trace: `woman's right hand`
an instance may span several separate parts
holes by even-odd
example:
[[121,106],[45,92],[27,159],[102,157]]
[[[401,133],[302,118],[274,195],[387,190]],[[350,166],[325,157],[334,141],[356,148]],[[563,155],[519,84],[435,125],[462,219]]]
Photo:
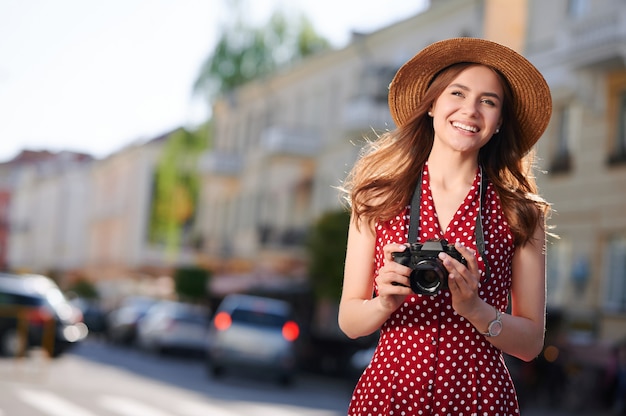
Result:
[[407,245],[394,243],[383,246],[384,260],[384,264],[379,270],[378,275],[375,279],[380,305],[391,313],[397,309],[402,303],[406,296],[413,293],[410,287],[409,277],[411,269],[394,261],[392,253],[407,250]]

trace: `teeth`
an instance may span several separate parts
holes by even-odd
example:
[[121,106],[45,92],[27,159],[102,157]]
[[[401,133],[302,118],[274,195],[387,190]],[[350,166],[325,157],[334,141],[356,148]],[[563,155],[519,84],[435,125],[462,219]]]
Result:
[[478,132],[478,128],[476,127],[471,126],[467,125],[457,122],[452,122],[453,126],[467,131],[475,133]]

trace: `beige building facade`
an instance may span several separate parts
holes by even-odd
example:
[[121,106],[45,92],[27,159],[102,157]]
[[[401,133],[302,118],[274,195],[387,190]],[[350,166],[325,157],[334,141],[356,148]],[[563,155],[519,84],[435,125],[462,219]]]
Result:
[[571,318],[571,327],[584,335],[594,334],[603,339],[617,340],[626,338],[626,49],[626,3],[619,0],[570,1],[561,0],[550,2],[533,1],[528,21],[526,52],[544,74],[552,90],[554,105],[552,120],[543,140],[538,143],[539,167],[548,172],[538,177],[542,193],[552,202],[555,210],[552,220],[560,239],[552,239],[548,250],[549,304],[564,309]]

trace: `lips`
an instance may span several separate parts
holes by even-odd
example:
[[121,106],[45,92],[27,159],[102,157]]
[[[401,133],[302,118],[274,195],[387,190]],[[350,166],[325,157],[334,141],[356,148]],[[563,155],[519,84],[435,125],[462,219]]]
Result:
[[459,122],[455,121],[451,123],[454,127],[471,133],[476,133],[480,130],[478,127],[471,125],[466,124]]

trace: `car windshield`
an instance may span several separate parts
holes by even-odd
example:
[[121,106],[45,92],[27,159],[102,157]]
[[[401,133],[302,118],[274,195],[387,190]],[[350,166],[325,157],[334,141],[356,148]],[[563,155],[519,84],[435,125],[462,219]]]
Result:
[[235,309],[231,315],[233,322],[237,322],[250,324],[267,327],[282,327],[286,320],[284,316],[274,314],[260,311],[247,310],[241,309]]
[[66,303],[67,301],[65,297],[62,292],[58,289],[54,288],[50,288],[45,291],[45,296],[48,301],[53,307],[57,307],[58,305]]
[[7,293],[0,293],[0,306],[7,305],[13,305],[36,306],[40,306],[42,303],[42,299],[37,297],[25,296],[15,294]]

